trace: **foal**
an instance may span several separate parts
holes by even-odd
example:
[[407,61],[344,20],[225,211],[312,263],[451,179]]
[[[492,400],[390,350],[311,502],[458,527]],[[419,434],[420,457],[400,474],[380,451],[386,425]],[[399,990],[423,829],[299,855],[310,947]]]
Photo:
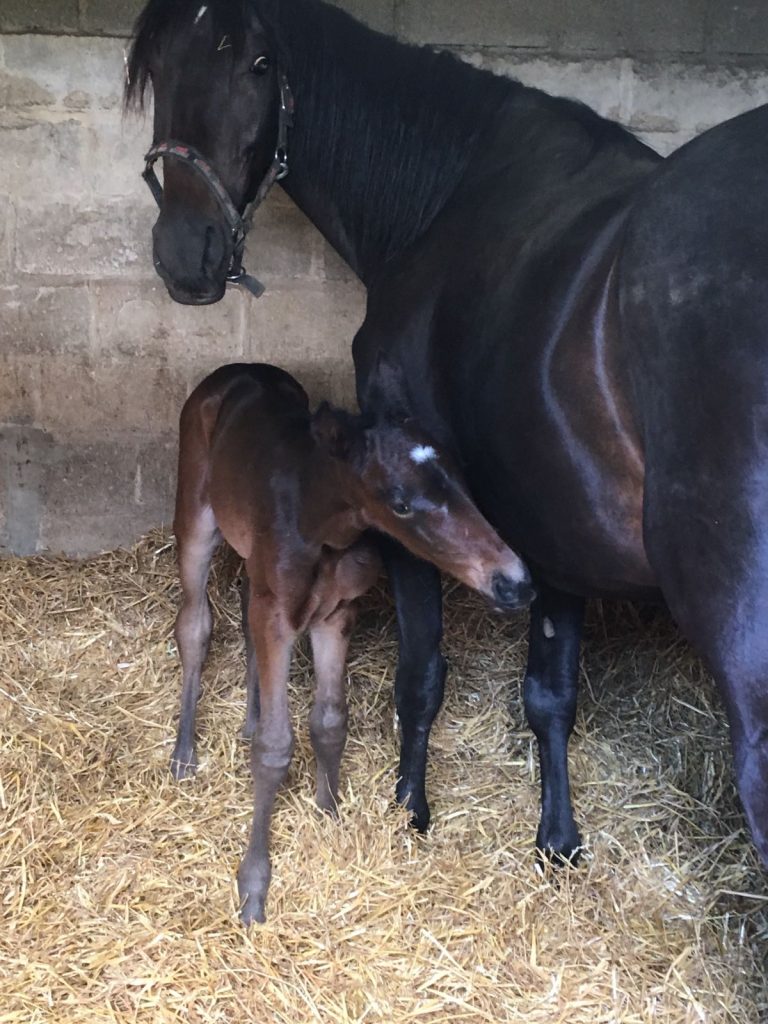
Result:
[[371,526],[392,536],[413,552],[483,593],[501,610],[527,604],[533,596],[527,569],[477,511],[451,463],[430,440],[408,422],[372,424],[325,405],[311,416],[305,390],[286,372],[265,364],[236,364],[218,368],[195,389],[181,412],[178,484],[175,523],[183,600],[175,631],[183,668],[181,715],[170,769],[179,780],[195,769],[194,722],[202,669],[212,627],[206,588],[212,555],[223,537],[245,561],[247,581],[243,586],[243,619],[247,653],[247,707],[244,735],[252,738],[251,763],[254,792],[254,812],[249,847],[237,874],[243,922],[262,921],[269,880],[268,831],[275,795],[287,772],[294,743],[286,689],[292,648],[298,633],[310,631],[317,690],[310,718],[310,733],[317,766],[317,802],[322,809],[336,813],[340,759],[346,741],[345,658],[355,615],[353,602],[374,584],[380,569],[376,548],[363,532]]

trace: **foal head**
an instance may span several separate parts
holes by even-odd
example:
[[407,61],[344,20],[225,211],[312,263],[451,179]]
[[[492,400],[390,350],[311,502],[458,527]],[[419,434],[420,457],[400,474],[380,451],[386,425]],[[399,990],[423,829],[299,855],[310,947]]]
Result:
[[[250,4],[236,0],[150,0],[138,20],[127,69],[126,102],[141,101],[150,83],[154,98],[154,144],[173,144],[175,155],[160,154],[165,168],[162,195],[157,197],[162,209],[153,230],[154,263],[172,298],[187,305],[216,302],[223,296],[243,225],[234,223],[271,173],[276,178],[279,168],[278,140],[281,94],[277,63]],[[204,159],[212,174],[207,178],[185,155],[191,150]]]
[[323,404],[313,416],[314,439],[344,466],[347,496],[367,525],[393,537],[411,552],[482,593],[499,610],[510,610],[529,604],[535,595],[528,570],[520,558],[506,545],[475,506],[451,457],[411,421],[380,420],[372,424]]

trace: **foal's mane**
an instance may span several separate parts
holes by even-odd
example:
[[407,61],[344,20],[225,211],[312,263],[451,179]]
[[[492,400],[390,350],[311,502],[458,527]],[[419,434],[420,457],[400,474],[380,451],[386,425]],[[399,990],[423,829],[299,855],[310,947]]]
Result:
[[378,265],[399,253],[424,232],[458,186],[471,163],[480,157],[479,143],[503,105],[517,94],[535,94],[581,124],[596,150],[606,139],[631,134],[579,103],[546,96],[515,81],[474,68],[449,53],[402,43],[361,25],[342,10],[318,0],[182,0],[150,0],[136,24],[136,34],[129,58],[126,103],[141,102],[149,82],[149,62],[153,49],[169,33],[188,31],[198,8],[206,5],[208,23],[215,38],[228,35],[236,51],[244,37],[250,15],[257,14],[296,96],[296,126],[290,144],[291,165],[311,169],[313,188],[334,198],[348,236],[354,239],[361,267]]

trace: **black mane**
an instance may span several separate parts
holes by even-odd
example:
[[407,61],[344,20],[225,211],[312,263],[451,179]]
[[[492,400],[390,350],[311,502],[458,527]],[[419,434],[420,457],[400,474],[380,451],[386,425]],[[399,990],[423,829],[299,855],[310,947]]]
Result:
[[[319,0],[207,0],[208,14],[214,35],[229,35],[235,47],[242,38],[249,13],[255,12],[275,49],[296,97],[296,125],[290,147],[292,167],[309,167],[316,188],[335,198],[347,235],[355,240],[361,271],[395,256],[421,235],[453,194],[472,161],[478,158],[478,144],[503,105],[519,92],[536,93],[582,124],[597,149],[606,139],[630,134],[579,103],[547,97],[512,80],[476,69],[448,53],[402,43],[365,27],[341,10]],[[149,61],[153,50],[167,33],[184,31],[193,21],[195,7],[206,0],[151,0],[136,23],[136,36],[129,56],[126,104],[141,102],[149,82]]]

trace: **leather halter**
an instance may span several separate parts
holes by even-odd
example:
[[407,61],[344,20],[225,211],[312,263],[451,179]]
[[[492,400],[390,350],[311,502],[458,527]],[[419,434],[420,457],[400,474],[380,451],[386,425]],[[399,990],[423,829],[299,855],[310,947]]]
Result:
[[154,164],[161,158],[175,159],[183,162],[200,176],[216,200],[232,233],[233,251],[226,279],[229,283],[242,285],[257,298],[266,290],[259,281],[244,270],[242,263],[246,237],[254,211],[262,204],[275,183],[285,178],[289,171],[288,156],[288,132],[293,126],[294,100],[285,72],[279,71],[280,101],[277,142],[273,160],[254,197],[241,216],[222,181],[202,154],[193,147],[175,140],[169,140],[154,144],[145,157],[146,165],[142,175],[161,210],[165,192],[154,170]]

